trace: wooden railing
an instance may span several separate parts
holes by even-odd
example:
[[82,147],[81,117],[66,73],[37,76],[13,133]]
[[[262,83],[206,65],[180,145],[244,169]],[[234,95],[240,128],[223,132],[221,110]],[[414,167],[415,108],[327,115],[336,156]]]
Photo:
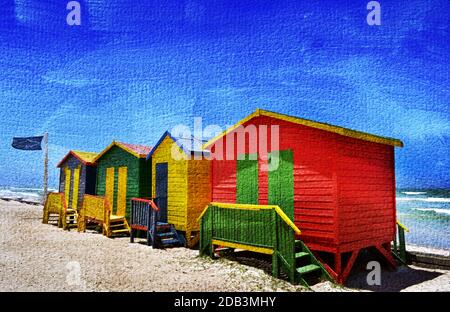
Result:
[[86,221],[92,221],[97,223],[102,226],[102,232],[105,233],[105,229],[108,225],[110,211],[108,202],[106,198],[102,196],[97,196],[85,194],[84,197],[82,206],[79,212],[78,225],[78,231],[85,231],[86,227]]
[[397,229],[393,244],[393,254],[405,264],[407,263],[406,243],[405,240],[405,232],[409,232],[408,228],[406,228],[403,224],[398,221],[396,222],[397,226]]
[[52,192],[47,195],[47,197],[44,205],[43,214],[43,223],[48,223],[49,221],[50,214],[58,214],[58,221],[57,223],[58,227],[63,227],[63,222],[64,218],[63,217],[65,209],[65,200],[64,193],[58,193]]
[[220,246],[247,250],[272,255],[272,268],[274,276],[279,271],[280,266],[285,272],[294,283],[296,270],[295,259],[295,235],[301,233],[297,227],[278,206],[270,205],[255,205],[239,204],[217,203],[213,202],[205,208],[199,218],[200,226],[200,254],[214,256],[214,246]]
[[157,222],[159,209],[153,199],[137,198],[132,198],[131,201],[130,228],[131,226],[130,238],[130,242],[134,242],[134,235],[136,230],[141,230],[146,231],[147,235],[147,245],[155,247],[156,241],[156,224]]

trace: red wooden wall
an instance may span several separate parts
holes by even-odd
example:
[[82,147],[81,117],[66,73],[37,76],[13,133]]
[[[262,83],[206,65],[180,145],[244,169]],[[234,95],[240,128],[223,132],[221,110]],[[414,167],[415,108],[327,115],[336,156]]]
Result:
[[[313,249],[337,253],[343,248],[350,248],[357,244],[373,245],[375,239],[378,243],[391,241],[393,237],[395,215],[393,157],[393,147],[349,138],[333,133],[264,116],[260,116],[252,119],[244,125],[252,124],[256,126],[263,125],[279,125],[280,141],[280,150],[293,150],[294,160],[294,206],[295,222],[302,232],[302,240]],[[212,201],[235,203],[236,198],[236,160],[223,161],[212,160]],[[267,182],[267,173],[259,170],[259,204],[267,204],[268,193]],[[233,132],[223,138],[222,145],[226,147],[226,140]],[[235,143],[234,157],[236,158],[236,141]],[[258,163],[262,164],[266,160],[260,159]],[[247,139],[246,152],[249,148]],[[214,144],[211,149],[214,153]]]
[[339,156],[337,160],[338,207],[339,226],[338,231],[338,239],[342,253],[358,246],[369,246],[373,242],[385,243],[393,240],[395,233],[396,214],[395,203],[394,147],[385,145],[368,142],[346,137],[340,137],[338,146]]

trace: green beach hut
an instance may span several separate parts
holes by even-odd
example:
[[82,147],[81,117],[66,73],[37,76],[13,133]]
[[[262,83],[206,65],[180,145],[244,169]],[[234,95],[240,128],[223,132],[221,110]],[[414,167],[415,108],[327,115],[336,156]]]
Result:
[[107,199],[111,209],[112,214],[129,218],[130,210],[130,199],[136,197],[143,198],[151,196],[151,163],[146,161],[147,154],[151,151],[152,147],[125,143],[114,141],[98,155],[94,161],[97,165],[96,195],[103,196]]

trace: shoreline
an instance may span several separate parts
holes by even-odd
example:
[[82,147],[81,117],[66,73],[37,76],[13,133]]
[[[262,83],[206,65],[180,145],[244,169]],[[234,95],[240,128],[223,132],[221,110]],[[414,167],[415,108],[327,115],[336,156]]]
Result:
[[0,200],[8,202],[12,201],[21,203],[31,205],[39,206],[43,206],[43,204],[42,202],[38,202],[30,200],[20,199],[21,198],[16,198],[0,197]]

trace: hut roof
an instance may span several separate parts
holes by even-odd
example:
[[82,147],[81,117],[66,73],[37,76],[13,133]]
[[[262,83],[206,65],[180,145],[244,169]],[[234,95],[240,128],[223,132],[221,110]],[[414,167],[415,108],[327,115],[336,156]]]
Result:
[[57,165],[57,167],[61,167],[63,163],[67,160],[67,158],[71,155],[78,159],[81,162],[86,165],[95,165],[94,159],[98,154],[99,153],[80,151],[70,150],[64,157]]
[[198,153],[203,153],[204,156],[210,152],[202,150],[202,145],[206,143],[206,141],[200,139],[193,136],[185,137],[173,137],[169,131],[166,131],[159,140],[147,156],[147,160],[150,159],[159,146],[167,136],[171,138],[180,148],[186,155],[190,155]]
[[257,109],[257,110],[240,121],[217,136],[213,138],[203,145],[204,150],[205,149],[221,138],[245,123],[252,119],[260,116],[264,116],[273,118],[322,130],[335,133],[341,135],[358,139],[392,146],[403,147],[403,142],[397,139],[375,135],[351,129],[324,123],[287,115],[265,110]]
[[150,146],[141,145],[125,143],[123,142],[114,141],[95,157],[95,162],[100,158],[108,151],[113,147],[116,146],[124,150],[129,153],[138,158],[146,158],[148,153],[151,151],[152,147]]

